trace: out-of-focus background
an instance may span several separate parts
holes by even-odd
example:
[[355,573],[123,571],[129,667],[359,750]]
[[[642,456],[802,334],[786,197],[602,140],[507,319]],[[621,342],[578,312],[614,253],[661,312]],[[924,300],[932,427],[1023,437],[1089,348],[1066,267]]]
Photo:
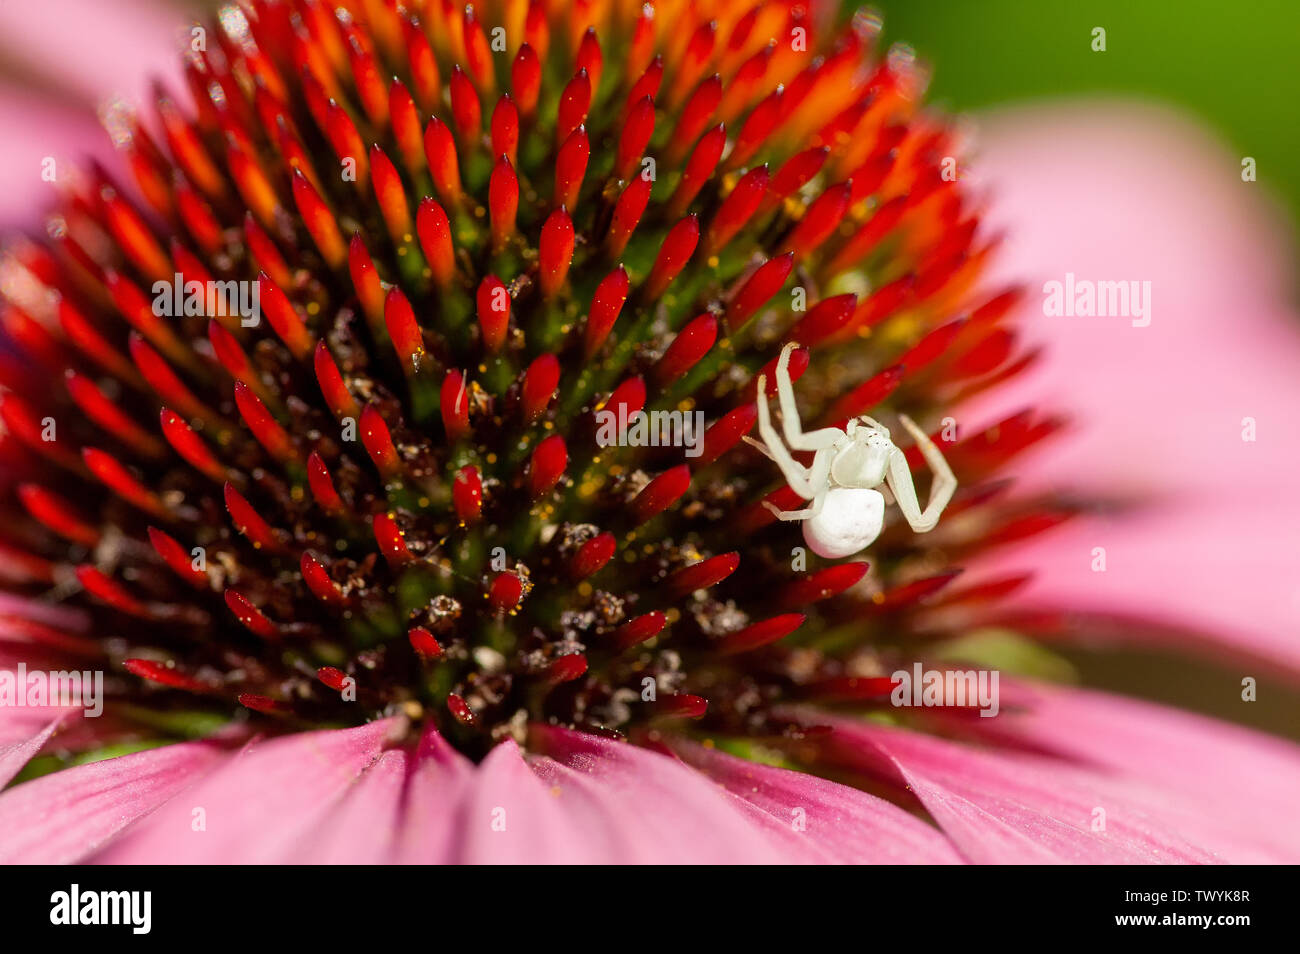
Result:
[[[999,107],[1041,98],[1103,94],[1148,98],[1186,109],[1214,130],[1232,150],[1257,159],[1259,183],[1276,194],[1288,206],[1293,221],[1300,221],[1300,4],[1293,0],[962,0],[875,0],[873,5],[884,14],[884,40],[910,44],[933,69],[931,100],[957,113]],[[1106,30],[1106,52],[1092,51],[1092,30],[1098,26]]]

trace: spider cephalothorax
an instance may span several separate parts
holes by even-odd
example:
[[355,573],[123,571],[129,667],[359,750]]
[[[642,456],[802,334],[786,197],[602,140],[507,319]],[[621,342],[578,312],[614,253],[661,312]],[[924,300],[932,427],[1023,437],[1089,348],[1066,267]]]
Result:
[[[885,484],[914,532],[931,531],[957,487],[957,480],[936,446],[907,415],[900,415],[901,424],[912,435],[935,476],[928,506],[922,511],[904,453],[893,444],[887,428],[867,415],[848,421],[844,428],[828,427],[804,432],[798,415],[788,365],[797,343],[791,341],[783,348],[775,372],[786,447],[772,425],[767,401],[758,401],[758,427],[766,443],[745,439],[777,463],[795,493],[813,502],[810,508],[786,512],[768,503],[767,507],[783,521],[804,520],[804,537],[814,552],[831,560],[856,554],[875,540],[882,528],[886,498],[876,487]],[[813,463],[806,468],[793,458],[791,451],[814,451]],[[767,381],[760,375],[758,389],[761,394]]]

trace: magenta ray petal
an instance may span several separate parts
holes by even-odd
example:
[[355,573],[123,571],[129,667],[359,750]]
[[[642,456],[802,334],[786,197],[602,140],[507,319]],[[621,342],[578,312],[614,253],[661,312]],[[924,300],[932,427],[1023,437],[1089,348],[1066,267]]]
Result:
[[[50,720],[47,713],[43,728],[38,724],[10,738],[0,737],[0,790],[28,763],[65,719],[65,714],[60,713]],[[17,720],[5,720],[15,724]],[[9,728],[18,728],[16,724]]]
[[404,789],[399,834],[394,847],[394,861],[401,863],[448,863],[458,858],[461,834],[460,811],[465,794],[472,785],[475,767],[468,759],[454,750],[431,725],[425,731],[417,748]]
[[[1294,420],[1300,393],[1300,327],[1292,300],[1294,259],[1282,218],[1266,198],[1266,186],[1241,180],[1241,158],[1185,119],[1164,108],[1100,100],[1020,108],[990,115],[981,125],[981,174],[994,194],[986,224],[1008,236],[989,280],[1016,280],[1028,285],[1021,329],[1027,345],[1047,346],[1037,367],[960,412],[979,421],[1031,404],[1061,409],[1076,421],[1069,437],[1049,443],[1018,467],[1020,487],[1065,487],[1154,503],[1136,513],[1095,514],[995,554],[985,565],[991,576],[1033,568],[1036,576],[1016,598],[1029,608],[1067,609],[1138,618],[1171,626],[1133,635],[1172,637],[1176,626],[1218,636],[1222,645],[1274,660],[1300,675],[1300,604],[1294,583],[1300,574],[1300,499],[1293,491],[1300,453]],[[1045,315],[1046,282],[1064,283],[1068,273],[1080,281],[1150,282],[1150,319]],[[1095,547],[1106,549],[1106,572],[1094,572]]]
[[831,858],[848,863],[871,864],[952,864],[964,861],[944,834],[885,799],[805,773],[770,767],[727,755],[691,742],[672,742],[672,749],[688,763],[707,774],[733,794],[765,812],[783,824],[792,825],[796,810],[801,810],[807,837]]
[[1206,844],[1221,844],[1224,858],[1241,863],[1300,862],[1300,827],[1294,818],[1300,785],[1300,746],[1277,738],[1201,716],[1095,691],[1035,685],[1032,699],[1022,711],[1006,710],[995,719],[964,720],[990,739],[1027,745],[1108,770],[1159,788],[1171,818],[1176,811],[1184,820],[1179,824],[1202,828]]
[[611,856],[609,827],[600,813],[583,818],[594,807],[558,785],[554,790],[545,778],[534,773],[512,740],[497,746],[478,767],[471,790],[466,794],[461,821],[464,839],[459,860],[468,863],[521,863],[556,864],[619,860]]
[[[1146,789],[1043,757],[990,752],[908,731],[818,714],[809,720],[833,726],[827,753],[847,766],[908,787],[968,859],[977,863],[1098,863],[1212,863],[1220,859],[1192,842],[1162,816],[1159,798]],[[1105,830],[1093,830],[1098,808],[1104,812]]]
[[[25,782],[0,794],[0,863],[48,864],[81,862],[137,819],[143,817],[186,788],[225,757],[221,748],[209,743],[179,743],[66,769]],[[170,860],[164,853],[152,860],[163,862]]]
[[[0,617],[16,617],[41,623],[73,632],[84,630],[89,622],[89,615],[83,610],[44,602],[0,591]],[[4,630],[4,621],[0,618],[0,631]]]
[[[191,39],[189,26],[169,4],[145,0],[123,0],[107,5],[87,0],[50,0],[39,4],[12,4],[0,8],[0,46],[8,59],[21,61],[21,65],[39,76],[41,82],[53,85],[65,97],[70,95],[89,107],[111,93],[131,98],[146,94],[149,76],[178,77],[177,50]],[[67,27],[75,21],[77,29]]]
[[[39,734],[55,719],[63,720],[78,715],[82,710],[70,707],[51,706],[33,707],[5,707],[0,707],[0,745],[23,742]],[[1,666],[0,671],[7,671]]]
[[[313,838],[321,820],[379,758],[385,742],[400,722],[391,718],[354,728],[315,731],[251,743],[185,792],[184,798],[173,798],[106,847],[94,860],[107,863],[271,863],[283,861]],[[195,831],[196,809],[203,809],[204,829]]]
[[386,750],[327,810],[314,825],[311,838],[298,841],[285,860],[291,863],[406,864],[435,864],[456,861],[459,852],[461,803],[476,770],[472,762],[452,748],[430,723],[416,747]]
[[[544,729],[537,732],[548,755],[528,759],[534,775],[531,783],[503,753],[497,766],[499,783],[483,786],[470,816],[468,855],[473,860],[551,860],[551,856],[594,862],[699,863],[808,863],[833,859],[813,840],[754,805],[735,796],[677,759],[628,744],[568,730]],[[488,828],[486,816],[479,817],[489,806],[502,781],[517,785],[514,803],[523,820],[508,841]]]
[[396,854],[403,791],[411,761],[410,753],[395,749],[382,753],[376,762],[362,773],[313,825],[310,836],[297,839],[286,849],[285,864],[384,864],[393,862]]

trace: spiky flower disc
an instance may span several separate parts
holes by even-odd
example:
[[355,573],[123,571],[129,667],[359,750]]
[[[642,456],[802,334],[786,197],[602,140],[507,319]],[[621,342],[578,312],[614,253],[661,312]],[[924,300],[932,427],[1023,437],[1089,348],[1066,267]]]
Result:
[[[190,732],[241,713],[271,728],[353,724],[397,711],[434,724],[471,755],[540,721],[635,737],[670,725],[732,738],[794,732],[781,706],[800,701],[868,707],[885,699],[889,672],[1016,581],[957,592],[917,613],[974,550],[1049,526],[1058,512],[1004,513],[990,475],[1056,424],[1022,415],[958,441],[940,419],[953,405],[1024,366],[1003,319],[1016,293],[971,297],[992,242],[980,232],[951,129],[918,109],[923,77],[902,48],[880,55],[872,16],[833,28],[796,2],[424,2],[403,13],[391,3],[248,2],[196,34],[184,65],[190,103],[160,86],[153,116],[108,115],[133,181],[127,187],[97,166],[67,188],[45,240],[14,243],[4,264],[5,497],[3,563],[12,589],[79,608],[65,626],[10,619],[30,658],[71,658],[109,671],[109,705],[120,737]],[[923,539],[895,521],[866,556],[833,565],[804,553],[796,525],[778,523],[761,504],[798,505],[772,465],[740,441],[755,422],[757,380],[787,339],[800,342],[791,369],[808,424],[903,411],[932,424],[963,485],[937,532]],[[700,411],[708,427],[697,447],[598,443],[597,412]],[[256,282],[259,323],[204,308],[161,315],[154,296],[180,274],[185,282]]]

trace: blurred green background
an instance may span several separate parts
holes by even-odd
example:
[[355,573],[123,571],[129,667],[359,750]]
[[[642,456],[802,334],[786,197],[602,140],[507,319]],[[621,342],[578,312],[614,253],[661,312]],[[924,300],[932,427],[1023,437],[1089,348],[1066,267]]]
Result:
[[[1288,206],[1294,223],[1300,219],[1300,0],[938,0],[875,0],[870,4],[884,14],[885,43],[908,42],[933,69],[931,100],[954,111],[970,111],[1046,97],[1097,94],[1138,96],[1184,107],[1210,126],[1238,155],[1256,158],[1258,179]],[[1092,29],[1106,28],[1106,53],[1092,52]]]

